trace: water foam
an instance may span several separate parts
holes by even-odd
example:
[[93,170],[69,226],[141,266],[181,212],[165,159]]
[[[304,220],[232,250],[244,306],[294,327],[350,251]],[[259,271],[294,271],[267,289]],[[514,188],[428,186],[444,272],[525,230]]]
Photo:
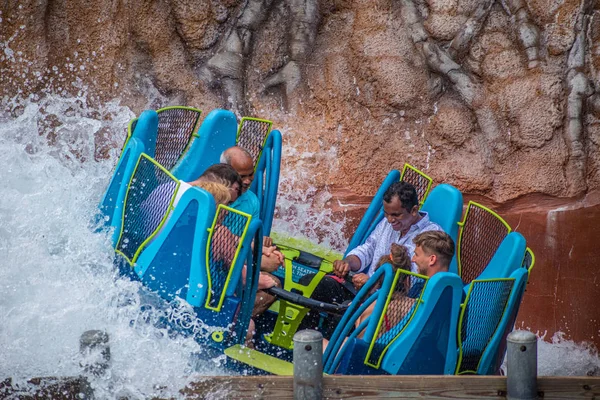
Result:
[[[118,277],[112,264],[113,254],[108,232],[93,233],[89,225],[116,159],[116,152],[112,152],[106,160],[96,160],[97,139],[103,130],[111,130],[118,137],[134,113],[114,101],[99,109],[90,109],[82,99],[48,95],[38,101],[25,100],[3,104],[4,111],[0,118],[0,180],[5,188],[0,197],[0,253],[2,257],[0,272],[0,361],[0,378],[11,377],[17,382],[36,376],[71,376],[80,374],[79,337],[87,329],[102,329],[109,333],[112,357],[110,369],[105,379],[94,382],[100,396],[110,398],[128,395],[134,398],[146,398],[157,392],[156,385],[165,386],[159,393],[173,395],[194,376],[190,371],[190,354],[201,350],[194,340],[171,336],[141,319],[139,284]],[[205,373],[212,375],[220,372],[210,366]]]

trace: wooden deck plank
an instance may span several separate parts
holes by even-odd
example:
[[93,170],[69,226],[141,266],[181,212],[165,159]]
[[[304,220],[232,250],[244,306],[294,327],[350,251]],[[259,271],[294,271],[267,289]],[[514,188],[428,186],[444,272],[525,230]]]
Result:
[[[323,382],[323,394],[325,399],[374,399],[385,398],[408,399],[503,399],[506,395],[506,378],[498,376],[325,376]],[[292,377],[266,376],[248,377],[208,377],[203,381],[194,383],[183,391],[187,399],[243,399],[250,398],[261,399],[266,398],[293,399],[293,381]],[[544,400],[549,399],[584,398],[600,398],[600,378],[592,377],[538,377],[538,389]]]
[[[506,399],[506,378],[498,376],[323,376],[323,399],[490,399]],[[191,384],[180,392],[186,400],[206,399],[293,399],[293,378],[288,376],[221,376],[217,377],[207,377]],[[73,377],[71,378],[32,378],[26,386],[13,384],[10,378],[0,382],[0,398],[14,398],[35,400],[52,398],[59,399],[79,400],[92,397],[91,388],[84,377]],[[538,389],[543,400],[566,399],[600,399],[600,377],[538,377]]]

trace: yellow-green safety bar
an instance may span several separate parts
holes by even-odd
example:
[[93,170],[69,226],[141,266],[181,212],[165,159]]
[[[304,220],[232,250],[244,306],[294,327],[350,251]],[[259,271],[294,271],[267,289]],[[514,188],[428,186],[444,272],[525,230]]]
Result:
[[[305,307],[282,300],[278,300],[278,305],[272,308],[277,308],[278,316],[273,331],[269,334],[264,335],[265,340],[270,343],[289,350],[293,349],[293,336],[305,316],[309,310]],[[285,290],[290,291],[296,290],[301,292],[304,297],[310,297],[317,286],[325,275],[333,271],[333,262],[323,258],[319,269],[316,274],[308,285],[303,285],[293,281],[293,259],[297,258],[300,254],[299,250],[282,245],[277,245],[284,256],[284,269],[285,273],[284,282],[284,286]]]

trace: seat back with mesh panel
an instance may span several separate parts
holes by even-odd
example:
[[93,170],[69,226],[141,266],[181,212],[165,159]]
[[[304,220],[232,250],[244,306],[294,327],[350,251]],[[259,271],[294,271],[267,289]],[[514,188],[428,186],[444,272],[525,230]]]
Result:
[[484,280],[473,280],[470,284],[470,288],[467,294],[461,315],[459,342],[459,361],[456,373],[459,374],[476,372],[482,354],[499,325],[500,321],[505,313],[509,296],[515,283],[515,279],[505,278]]
[[372,315],[376,316],[380,315],[386,304],[387,297],[393,286],[394,282],[394,273],[391,265],[386,263],[376,270],[374,273],[358,292],[338,324],[323,355],[324,372],[330,374],[334,372],[338,367],[340,359],[346,350],[346,344],[356,339],[359,334],[369,337],[373,337],[378,321],[377,317],[373,318],[369,318],[360,322],[359,326],[355,329],[358,320],[368,308],[372,308]]
[[[156,111],[147,110],[142,113],[139,118],[134,118],[128,123],[127,133],[123,149],[132,137],[136,137],[144,143],[147,153],[161,165],[170,171],[184,155],[193,139],[199,136],[196,132],[201,114],[200,110],[194,108],[181,106],[164,107]],[[144,123],[138,125],[139,122],[144,122],[149,116],[153,116],[151,125]]]
[[[251,216],[231,208],[223,205],[219,205],[211,229],[207,251],[207,262],[208,292],[205,307],[215,311],[220,311],[228,288],[235,288],[237,282],[232,280],[232,276],[240,276],[234,273],[233,265],[236,265],[236,260],[240,252],[242,244],[250,222]],[[230,289],[229,295],[233,294]]]
[[256,169],[260,157],[272,127],[272,121],[248,117],[243,117],[239,125],[237,133],[236,144],[249,152],[252,157],[255,168]]
[[470,201],[467,206],[463,221],[460,223],[461,229],[458,240],[457,249],[458,272],[465,284],[469,283],[480,275],[487,266],[504,238],[511,232],[510,226],[497,214],[491,210],[477,203]]
[[175,107],[168,107],[157,110],[158,118],[158,127],[156,139],[156,151],[154,155],[156,161],[170,171],[182,157],[189,147],[193,139],[198,136],[196,132],[201,113],[201,111],[194,108],[188,107],[177,106]]
[[428,277],[412,273],[408,271],[398,270],[396,274],[396,279],[393,287],[388,296],[386,305],[380,317],[378,325],[365,360],[365,364],[376,368],[380,367],[381,361],[390,344],[404,329],[408,324],[417,309],[427,283]]
[[[428,278],[399,269],[395,274],[394,283],[385,294],[384,307],[374,310],[370,317],[345,339],[344,345],[325,353],[326,373],[359,374],[450,374],[454,372],[457,354],[456,339],[456,329],[462,294],[462,283],[456,274],[442,272]],[[358,316],[359,311],[344,322],[345,326],[336,328],[336,332],[343,332],[339,336],[345,338],[351,330]],[[363,327],[367,327],[362,338],[357,338],[358,333]]]
[[516,312],[520,304],[522,293],[527,275],[527,271],[517,268],[509,278],[481,279],[476,279],[471,282],[462,309],[459,322],[459,358],[455,374],[483,374],[498,373],[491,368],[491,363],[502,358],[502,354],[498,354],[501,342],[508,333],[507,328],[507,323]]
[[105,225],[108,226],[112,224],[112,220],[117,203],[118,192],[129,183],[128,179],[123,180],[123,170],[130,160],[129,150],[133,137],[138,141],[135,146],[143,145],[143,151],[166,169],[171,170],[185,153],[194,136],[194,132],[198,123],[201,111],[187,107],[167,107],[157,111],[149,110],[144,111],[139,117],[131,120],[128,125],[127,136],[116,168],[108,188],[100,205],[101,212],[107,217]]
[[141,154],[134,172],[130,180],[124,202],[120,233],[115,250],[120,254],[133,266],[139,254],[143,249],[144,245],[152,239],[166,219],[171,209],[175,195],[179,187],[179,182],[165,169],[146,154]]
[[419,205],[422,206],[429,193],[429,191],[432,185],[432,179],[421,171],[408,164],[405,164],[402,171],[400,179],[402,181],[412,184],[416,189],[419,202]]

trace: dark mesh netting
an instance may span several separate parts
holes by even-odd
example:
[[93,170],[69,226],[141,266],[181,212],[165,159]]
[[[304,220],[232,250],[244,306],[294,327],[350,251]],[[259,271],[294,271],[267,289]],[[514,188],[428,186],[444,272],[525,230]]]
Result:
[[130,182],[124,205],[124,213],[122,233],[116,248],[128,258],[130,262],[135,262],[134,257],[141,244],[152,235],[168,212],[170,203],[176,192],[177,183],[151,159],[145,155],[142,155]]
[[216,222],[213,227],[213,232],[211,240],[209,244],[209,269],[211,286],[211,290],[209,295],[208,306],[212,307],[216,307],[220,304],[220,299],[224,296],[224,292],[231,267],[233,266],[233,262],[241,247],[241,238],[247,227],[248,217],[238,213],[233,210],[224,208],[220,206],[217,212]]
[[186,108],[169,108],[158,111],[158,128],[155,159],[160,164],[168,170],[172,169],[181,157],[191,141],[200,115],[200,111]]
[[401,181],[412,184],[415,188],[418,196],[419,204],[422,205],[426,197],[431,180],[427,177],[423,175],[411,168],[405,167],[401,177]]
[[237,145],[248,151],[252,157],[255,166],[260,156],[266,139],[271,127],[271,122],[251,119],[243,119],[242,124],[239,130],[237,141]]
[[523,259],[522,267],[528,270],[533,266],[533,254],[531,250],[532,249],[527,248],[525,253],[524,260]]
[[398,279],[392,293],[392,297],[383,313],[383,320],[377,333],[367,362],[371,365],[378,365],[386,349],[404,329],[410,320],[422,295],[427,279],[415,276],[403,270],[397,270]]
[[460,327],[462,359],[457,370],[457,374],[468,372],[475,373],[483,353],[496,330],[504,314],[509,297],[514,283],[514,279],[472,281],[473,286],[466,303],[462,318],[462,323]]
[[503,240],[509,232],[509,230],[500,219],[490,212],[485,209],[474,204],[470,204],[466,216],[459,239],[459,248],[458,258],[461,277],[464,283],[467,284],[478,277],[487,266]]
[[138,119],[136,118],[135,118],[131,120],[128,129],[128,137],[129,137],[134,134],[133,133],[137,124]]

